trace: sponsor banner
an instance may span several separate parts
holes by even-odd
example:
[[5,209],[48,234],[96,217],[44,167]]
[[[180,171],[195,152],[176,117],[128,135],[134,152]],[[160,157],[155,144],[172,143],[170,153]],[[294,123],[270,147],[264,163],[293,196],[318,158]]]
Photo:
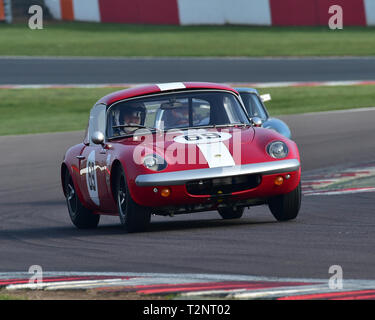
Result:
[[[375,1],[371,0],[307,0],[303,1],[297,0],[251,0],[236,0],[231,2],[224,0],[165,0],[157,2],[152,0],[44,0],[55,19],[69,20],[118,23],[139,24],[205,25],[223,25],[227,24],[279,26],[304,26],[327,25],[330,17],[329,8],[334,5],[343,7],[343,26],[356,26],[375,25]],[[0,0],[0,9],[1,3],[5,0]]]

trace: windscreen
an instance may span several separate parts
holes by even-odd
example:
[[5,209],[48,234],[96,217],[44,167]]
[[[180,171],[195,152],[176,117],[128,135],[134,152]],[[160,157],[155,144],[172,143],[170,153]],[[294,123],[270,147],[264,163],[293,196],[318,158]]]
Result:
[[115,104],[108,109],[108,136],[112,137],[129,134],[140,128],[144,128],[166,130],[177,128],[185,128],[200,127],[231,124],[250,124],[247,116],[237,97],[229,92],[213,91],[194,91],[196,92],[173,93],[126,101]]

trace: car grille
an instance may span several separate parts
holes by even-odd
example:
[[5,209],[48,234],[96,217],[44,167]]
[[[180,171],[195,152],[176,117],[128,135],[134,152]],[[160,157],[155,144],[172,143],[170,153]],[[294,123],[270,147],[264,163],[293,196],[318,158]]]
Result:
[[221,195],[230,194],[236,192],[252,189],[258,186],[261,182],[261,175],[252,174],[250,175],[245,175],[229,177],[222,178],[206,179],[192,181],[186,183],[187,192],[193,195]]

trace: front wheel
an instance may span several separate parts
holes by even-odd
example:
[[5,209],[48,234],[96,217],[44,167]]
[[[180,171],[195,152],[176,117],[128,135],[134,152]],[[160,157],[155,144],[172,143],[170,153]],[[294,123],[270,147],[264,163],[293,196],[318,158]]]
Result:
[[127,183],[125,174],[122,168],[120,168],[117,173],[116,182],[116,197],[120,220],[121,224],[127,232],[133,232],[142,231],[146,229],[150,222],[151,217],[151,213],[149,209],[141,206],[134,202],[134,201],[131,197]]
[[244,209],[242,206],[241,208],[237,207],[231,208],[233,207],[229,207],[225,208],[219,208],[218,211],[220,215],[223,219],[238,219],[242,217],[244,210]]
[[296,189],[295,189],[289,193],[282,195],[277,196],[269,200],[269,207],[274,217],[279,221],[286,221],[291,220],[296,218],[299,212],[301,204],[301,184],[300,182]]
[[71,175],[67,171],[65,179],[65,187],[64,189],[70,218],[72,222],[77,228],[82,229],[89,229],[97,227],[100,219],[100,215],[94,213],[90,210],[84,207],[80,201],[76,192],[73,181]]

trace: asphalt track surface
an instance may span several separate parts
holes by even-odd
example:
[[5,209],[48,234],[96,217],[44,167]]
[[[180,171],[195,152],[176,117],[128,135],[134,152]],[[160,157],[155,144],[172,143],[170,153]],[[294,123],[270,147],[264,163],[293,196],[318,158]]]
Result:
[[[145,233],[127,234],[120,228],[118,217],[104,217],[96,230],[79,230],[74,228],[70,221],[59,181],[59,168],[65,149],[82,140],[83,132],[73,132],[37,135],[0,137],[1,154],[0,161],[0,271],[27,271],[31,265],[39,265],[46,271],[144,272],[237,274],[261,276],[329,279],[328,269],[332,265],[342,265],[345,279],[375,279],[375,226],[374,193],[365,193],[346,195],[304,197],[300,215],[294,222],[277,223],[265,206],[248,209],[243,218],[235,221],[222,221],[216,212],[199,213],[173,217],[153,217],[150,229]],[[290,126],[302,155],[303,176],[327,167],[342,166],[369,161],[375,158],[375,110],[370,111],[338,112],[283,117]]]
[[371,57],[325,58],[98,58],[14,58],[0,57],[0,85],[7,84],[86,84],[119,83],[154,83],[178,81],[244,82],[312,81],[374,80],[375,64],[375,58]]

